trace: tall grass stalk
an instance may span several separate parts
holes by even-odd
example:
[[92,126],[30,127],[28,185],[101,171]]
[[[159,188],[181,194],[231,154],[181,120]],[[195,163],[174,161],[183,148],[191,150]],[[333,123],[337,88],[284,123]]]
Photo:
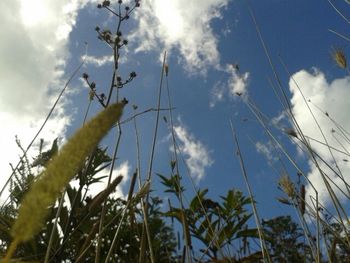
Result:
[[[151,146],[151,151],[150,156],[147,173],[146,181],[151,183],[152,175],[153,163],[154,159],[155,147],[156,142],[158,133],[159,121],[160,111],[159,111],[161,103],[161,98],[163,82],[165,65],[167,53],[165,50],[163,57],[163,60],[161,70],[159,86],[157,100],[157,111],[155,124],[154,129],[153,138]],[[148,217],[148,205],[149,195],[147,195],[145,203],[145,207],[146,217]],[[153,255],[152,251],[150,251],[151,263],[155,263],[154,255]],[[145,236],[143,234],[142,239],[144,240]],[[144,224],[146,223],[145,221]]]
[[[315,249],[314,243],[310,240],[312,236],[304,217],[304,213],[301,213],[300,205],[299,204],[297,199],[299,198],[300,200],[300,197],[297,191],[296,191],[294,183],[291,181],[288,175],[282,175],[279,180],[279,184],[281,188],[286,194],[292,205],[294,209],[295,210],[304,233],[304,237],[305,237],[307,241],[311,251],[314,258],[315,260],[317,257],[317,245]],[[303,200],[300,201],[304,202],[308,207],[308,204],[304,198]]]
[[[326,173],[322,170],[316,159],[314,151],[312,149],[310,145],[305,139],[304,144],[307,148],[310,155],[311,159],[316,166],[326,187],[327,190],[335,208],[342,223],[345,233],[349,232],[348,231],[343,221],[343,216],[346,220],[350,226],[350,222],[347,215],[345,211],[334,191],[330,185],[326,177]],[[281,62],[292,80],[298,89],[304,101],[304,102],[308,109],[323,138],[331,156],[332,156],[334,162],[339,172],[334,171],[335,175],[339,177],[345,184],[348,193],[350,193],[349,189],[345,180],[330,148],[328,142],[324,133],[308,103],[299,85],[291,75],[282,59]],[[347,234],[346,236],[349,243],[350,240]],[[342,216],[340,212],[344,213]],[[304,134],[301,131],[300,134]]]
[[[321,255],[320,254],[320,248],[319,244],[320,230],[319,219],[320,221],[319,212],[318,192],[317,190],[309,179],[304,173],[293,158],[290,155],[284,147],[276,138],[272,133],[263,120],[259,110],[258,109],[249,99],[246,103],[251,112],[252,112],[258,121],[271,139],[278,147],[281,151],[287,158],[289,161],[306,180],[314,190],[316,198],[316,208],[317,206],[316,213],[317,214],[316,221],[317,227],[316,231],[317,247],[317,255]],[[297,123],[296,127],[298,127],[298,131],[303,137],[303,135]],[[320,258],[318,256],[315,260],[319,263]]]
[[[151,236],[149,226],[148,213],[146,210],[145,204],[143,200],[141,200],[141,208],[143,216],[144,222],[142,230],[139,259],[139,263],[142,263],[144,259],[145,251],[145,246],[146,240],[147,238],[148,247],[149,247],[150,254],[154,255],[152,244]],[[136,151],[137,167],[136,171],[137,175],[139,190],[140,190],[142,185],[141,172],[141,160],[139,134],[137,126],[137,119],[136,115],[133,119],[135,135],[136,145]],[[146,238],[144,238],[144,234],[146,234]]]
[[[125,9],[127,10],[124,14],[121,9],[122,1],[118,1],[118,7],[117,11],[116,11],[110,7],[110,1],[105,1],[97,6],[100,8],[104,8],[114,16],[117,18],[116,34],[116,38],[111,41],[110,37],[106,39],[97,27],[96,30],[101,38],[112,49],[113,55],[113,72],[110,86],[106,103],[107,107],[110,104],[114,90],[116,90],[116,100],[119,101],[119,89],[123,87],[128,81],[123,84],[120,84],[119,75],[118,77],[119,65],[120,51],[122,47],[128,43],[125,38],[122,42],[121,37],[122,37],[121,28],[122,22],[126,21],[130,16],[131,14],[139,5],[138,1],[135,1],[131,8]],[[106,209],[106,202],[105,200],[100,217],[100,222],[98,239],[96,248],[95,263],[100,263],[101,233],[103,226]],[[118,130],[117,141],[114,150],[113,154],[112,163],[108,179],[108,183],[107,188],[109,184],[110,184],[116,156],[118,151],[122,133],[120,122],[118,122]],[[135,72],[134,74],[128,79],[130,80],[136,76]]]
[[[225,254],[222,249],[218,243],[217,238],[220,232],[224,228],[224,224],[216,233],[213,229],[209,218],[207,212],[199,195],[198,194],[198,190],[194,181],[191,175],[187,164],[184,158],[180,148],[176,140],[176,134],[174,126],[173,109],[171,98],[169,83],[169,67],[166,63],[165,70],[166,85],[168,104],[169,112],[170,130],[172,143],[172,147],[174,150],[174,159],[175,165],[174,167],[176,174],[180,175],[179,166],[179,154],[186,169],[186,174],[191,184],[193,192],[199,203],[203,213],[204,213],[205,219],[208,224],[209,230],[213,233],[212,240],[205,250],[202,253],[198,260],[200,262],[208,249],[214,244],[217,248],[220,255],[225,259]],[[184,254],[188,262],[192,262],[191,253],[192,242],[189,228],[188,224],[187,219],[183,213],[182,218],[182,224],[184,237],[185,241],[185,245]],[[182,211],[185,211],[185,201],[188,205],[188,202],[182,192],[181,190],[178,197],[180,205]],[[181,181],[176,181],[178,189],[181,189]],[[229,260],[232,261],[230,256],[230,252],[228,249]]]
[[[175,164],[176,174],[180,176],[180,173],[178,163],[178,156],[176,146],[176,140],[173,120],[173,116],[171,98],[169,85],[168,81],[169,65],[166,64],[165,69],[164,67],[166,82],[166,86],[168,103],[169,111],[170,126],[172,142],[173,147],[174,151]],[[186,216],[184,214],[185,208],[183,198],[183,194],[181,190],[180,190],[178,195],[181,209],[182,211],[182,222],[184,238],[185,238],[186,254],[188,262],[191,262],[191,251],[192,243],[188,224]],[[181,182],[177,180],[176,183],[181,184]],[[181,185],[178,185],[178,189],[181,189]]]
[[[178,160],[180,156],[180,158],[185,168],[185,173],[190,182],[193,191],[200,205],[200,207],[203,213],[204,213],[205,219],[208,224],[209,230],[213,233],[212,240],[205,250],[202,253],[198,260],[200,263],[204,256],[205,256],[205,252],[209,249],[211,244],[215,244],[217,248],[219,253],[224,257],[225,255],[223,252],[216,239],[221,229],[217,232],[215,232],[210,223],[210,220],[207,214],[207,213],[200,196],[198,194],[198,190],[194,181],[194,180],[191,175],[188,165],[180,148],[176,140],[174,141],[175,145],[174,146],[177,150]],[[187,205],[189,203],[186,199],[184,195],[182,196]],[[179,183],[177,186],[180,187]],[[185,254],[186,250],[184,250]]]
[[58,207],[55,218],[53,226],[51,232],[49,241],[46,252],[45,259],[44,263],[48,263],[49,261],[50,256],[50,252],[51,250],[54,237],[54,234],[57,228],[59,217],[61,210],[63,206],[65,196],[66,192],[66,189],[65,189],[62,194],[61,198],[60,198]]
[[328,2],[336,12],[344,21],[350,25],[350,21],[336,6],[331,2],[333,1],[327,0]]
[[330,29],[327,30],[332,33],[345,40],[350,42],[350,38],[345,36],[345,35],[342,34],[334,30]]
[[[303,99],[306,106],[307,106],[308,110],[310,113],[322,136],[323,139],[332,158],[334,162],[337,169],[338,169],[338,173],[334,173],[338,176],[345,182],[345,180],[339,167],[331,149],[329,146],[328,140],[327,139],[320,125],[315,116],[306,99],[299,85],[292,75],[291,74],[287,66],[284,62],[280,56],[281,62],[282,64],[288,74],[290,78],[296,86]],[[348,191],[349,195],[350,193],[350,191],[348,187],[346,187]]]
[[[262,45],[270,66],[274,75],[287,106],[287,111],[290,115],[291,119],[298,131],[304,140],[303,134],[297,122],[294,117],[289,101],[283,88],[281,82],[271,58],[270,54],[263,38],[258,24],[254,14],[253,9],[248,6],[252,19],[253,20],[258,37]],[[320,227],[319,222],[320,220],[318,207],[319,203],[318,198],[318,193],[316,189],[307,177],[301,171],[296,165],[295,161],[288,155],[286,155],[287,157],[303,176],[310,184],[315,192],[316,196],[316,215],[317,213],[316,222],[316,235],[317,251],[317,255],[316,262],[319,263],[320,261]],[[279,142],[274,138],[269,131],[269,135],[273,137],[275,142],[280,146],[281,146]],[[259,116],[255,114],[253,109],[253,112],[259,120]],[[286,153],[282,146],[282,152]],[[263,125],[266,131],[266,125]],[[252,107],[249,108],[252,110]]]
[[243,159],[242,153],[240,149],[239,144],[235,130],[231,119],[230,123],[232,134],[237,150],[236,152],[238,156],[240,164],[242,174],[249,194],[251,201],[253,211],[256,225],[257,225],[258,232],[259,236],[260,244],[262,251],[264,262],[272,263],[269,253],[266,246],[265,237],[261,227],[259,215],[255,204],[255,199],[252,192],[248,178]]
[[[107,199],[105,199],[103,205],[102,204],[102,209],[99,220],[99,232],[97,240],[95,259],[95,263],[100,263],[100,253],[102,236],[102,232],[106,210],[106,205]],[[121,139],[122,133],[121,125],[119,123],[118,127],[117,138],[116,143],[114,148],[112,160],[109,172],[108,181],[106,188],[106,190],[109,186],[112,180],[112,176],[116,158],[118,152]]]
[[159,121],[160,111],[159,111],[161,104],[161,99],[163,82],[165,69],[166,62],[166,58],[167,54],[165,50],[163,57],[162,67],[161,72],[159,87],[157,99],[157,109],[156,120],[155,124],[153,137],[152,144],[151,152],[150,156],[149,165],[147,173],[147,181],[151,181],[152,175],[153,162],[154,160],[155,146],[157,138],[158,133]]

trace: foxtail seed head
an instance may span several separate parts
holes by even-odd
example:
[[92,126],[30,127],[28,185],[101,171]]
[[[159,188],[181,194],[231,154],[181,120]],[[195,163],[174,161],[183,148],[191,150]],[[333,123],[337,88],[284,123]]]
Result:
[[30,239],[39,232],[43,225],[48,212],[48,208],[52,206],[62,191],[74,176],[84,163],[85,158],[92,152],[100,141],[107,133],[116,122],[120,119],[124,104],[118,103],[110,106],[101,112],[75,133],[52,160],[48,165],[46,170],[41,173],[31,187],[29,191],[25,196],[19,209],[18,217],[13,226],[11,233],[14,238],[16,244]]
[[332,51],[332,57],[335,62],[340,68],[345,69],[347,68],[347,59],[345,54],[343,50],[339,48]]
[[292,181],[290,180],[289,176],[285,175],[281,176],[281,177],[279,181],[279,184],[283,191],[287,194],[289,198],[294,198],[296,194],[294,185]]

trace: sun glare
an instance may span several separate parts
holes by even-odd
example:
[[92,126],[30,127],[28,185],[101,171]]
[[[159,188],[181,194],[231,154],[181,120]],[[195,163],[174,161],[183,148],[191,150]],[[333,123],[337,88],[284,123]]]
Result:
[[21,6],[20,13],[23,24],[27,26],[34,26],[40,23],[48,17],[48,11],[44,0],[29,0],[31,1],[25,0],[21,0]]
[[176,1],[168,0],[160,0],[156,2],[155,8],[155,12],[158,19],[162,27],[169,36],[176,39],[177,38],[183,34],[184,25],[183,20],[183,19],[179,10],[180,9],[176,7]]

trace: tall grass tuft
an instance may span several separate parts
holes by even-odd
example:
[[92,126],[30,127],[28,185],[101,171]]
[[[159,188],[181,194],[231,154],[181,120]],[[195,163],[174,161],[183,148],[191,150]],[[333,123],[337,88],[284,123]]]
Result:
[[72,137],[62,148],[49,164],[44,172],[40,174],[23,200],[19,209],[18,217],[12,228],[11,234],[14,240],[7,253],[4,262],[8,262],[19,243],[30,240],[34,235],[38,233],[43,226],[48,211],[48,207],[52,206],[64,188],[74,176],[79,168],[83,165],[85,159],[95,148],[98,143],[107,133],[111,128],[120,118],[124,104],[122,103],[117,103],[108,107],[101,112],[83,127],[75,133]]
[[290,179],[288,175],[284,175],[280,177],[279,184],[282,190],[287,194],[289,198],[293,199],[296,195],[295,187],[293,183]]
[[332,57],[337,66],[338,66],[343,69],[346,69],[347,67],[347,59],[345,54],[343,50],[339,48],[337,48],[333,50],[331,56],[332,54]]

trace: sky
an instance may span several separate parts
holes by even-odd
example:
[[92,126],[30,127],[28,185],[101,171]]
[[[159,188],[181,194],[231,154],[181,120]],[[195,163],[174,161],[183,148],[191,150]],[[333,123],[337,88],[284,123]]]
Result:
[[[285,166],[293,181],[297,181],[297,171],[283,156],[284,164],[280,162],[280,151],[276,151],[276,144],[250,110],[253,104],[265,115],[264,120],[275,137],[285,148],[320,194],[320,201],[326,206],[332,206],[316,167],[302,151],[297,140],[290,140],[285,131],[292,127],[280,102],[273,89],[276,85],[276,75],[283,87],[296,119],[303,133],[310,138],[311,145],[320,156],[335,167],[335,163],[345,176],[350,172],[348,159],[349,143],[344,134],[350,130],[349,110],[350,82],[349,73],[337,67],[331,56],[333,50],[341,49],[349,54],[348,42],[329,30],[348,36],[350,27],[349,22],[338,14],[327,0],[292,1],[282,0],[250,1],[226,0],[142,0],[141,5],[122,25],[121,31],[129,43],[122,51],[120,59],[120,74],[124,79],[134,70],[138,76],[120,91],[121,97],[126,97],[129,103],[122,117],[126,119],[134,113],[131,105],[137,105],[140,112],[156,107],[163,57],[166,50],[169,75],[163,86],[161,107],[167,109],[166,82],[170,90],[173,108],[174,129],[182,156],[180,170],[189,200],[194,195],[193,188],[208,188],[210,197],[217,199],[233,188],[247,193],[238,160],[230,126],[230,119],[235,127],[249,178],[261,217],[265,218],[294,212],[275,200],[284,195],[278,188],[278,181]],[[110,48],[98,39],[95,26],[115,32],[116,20],[106,9],[97,9],[98,0],[2,0],[0,4],[0,137],[0,184],[4,185],[11,172],[9,163],[16,164],[21,153],[14,140],[16,135],[25,149],[42,124],[60,92],[79,65],[84,61],[84,65],[73,78],[29,154],[36,157],[39,138],[45,138],[47,148],[57,136],[61,145],[82,125],[88,102],[88,89],[81,77],[85,71],[96,84],[98,93],[108,93],[113,65]],[[162,111],[155,149],[155,158],[152,176],[154,194],[167,198],[156,174],[169,175],[173,151],[169,126],[168,111]],[[114,176],[124,174],[123,184],[118,190],[119,196],[127,193],[130,177],[137,167],[135,135],[133,122],[123,125],[123,134]],[[151,111],[136,118],[140,136],[141,173],[145,179],[151,149],[156,113]],[[350,16],[350,6],[345,0],[331,1],[346,16]],[[117,131],[113,130],[102,143],[112,151]],[[88,118],[102,109],[95,99],[91,105]],[[329,175],[343,191],[343,183],[329,170]],[[315,196],[312,186],[304,179],[308,196]],[[339,151],[331,151],[321,143],[325,141]],[[343,203],[348,200],[335,188]],[[123,6],[134,3],[130,0],[124,1]],[[268,53],[267,57],[262,40]],[[117,1],[111,1],[113,7]]]

